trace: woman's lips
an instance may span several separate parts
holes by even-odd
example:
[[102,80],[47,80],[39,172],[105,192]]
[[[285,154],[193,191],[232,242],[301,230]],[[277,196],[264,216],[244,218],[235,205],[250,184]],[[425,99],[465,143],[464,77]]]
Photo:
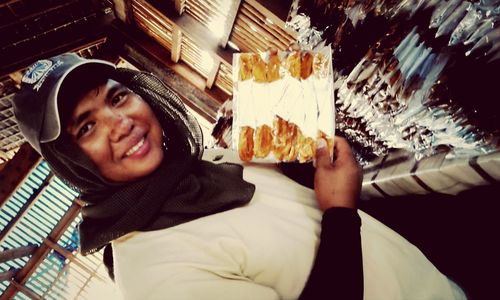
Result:
[[138,143],[133,146],[125,153],[124,158],[140,158],[146,155],[149,151],[151,146],[150,145],[149,139],[147,139],[145,135]]

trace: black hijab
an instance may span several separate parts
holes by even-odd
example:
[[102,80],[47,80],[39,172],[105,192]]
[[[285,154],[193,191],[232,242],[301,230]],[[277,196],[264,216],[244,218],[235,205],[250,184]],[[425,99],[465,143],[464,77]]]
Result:
[[[97,251],[113,240],[133,231],[147,231],[171,227],[201,217],[244,205],[250,201],[255,189],[254,185],[242,180],[242,166],[234,164],[215,164],[201,160],[203,150],[202,135],[198,122],[187,111],[179,97],[152,74],[124,69],[118,69],[110,77],[126,86],[145,100],[152,108],[166,134],[164,140],[165,156],[161,164],[153,173],[138,180],[123,184],[111,182],[103,177],[93,163],[64,131],[56,141],[41,145],[42,153],[56,175],[81,192],[81,199],[88,204],[82,210],[83,220],[79,227],[80,233],[81,253],[85,255]],[[62,104],[60,110],[72,109],[75,104],[67,105]],[[66,111],[60,115],[69,115]]]

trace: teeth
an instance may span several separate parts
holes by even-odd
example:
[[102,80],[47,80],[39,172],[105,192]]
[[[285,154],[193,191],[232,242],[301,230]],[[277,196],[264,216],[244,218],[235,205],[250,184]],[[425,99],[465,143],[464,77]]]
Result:
[[140,141],[129,150],[127,151],[125,155],[128,157],[129,156],[136,152],[144,143],[145,139],[144,136]]

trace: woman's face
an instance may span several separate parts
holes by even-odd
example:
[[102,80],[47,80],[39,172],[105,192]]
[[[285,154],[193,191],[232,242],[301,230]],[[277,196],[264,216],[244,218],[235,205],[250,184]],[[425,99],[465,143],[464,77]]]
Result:
[[110,80],[95,89],[89,91],[80,98],[68,123],[67,130],[86,155],[95,163],[104,177],[112,181],[119,182],[133,181],[151,173],[159,166],[163,158],[162,137],[162,130],[159,122],[149,105],[139,96],[116,81]]

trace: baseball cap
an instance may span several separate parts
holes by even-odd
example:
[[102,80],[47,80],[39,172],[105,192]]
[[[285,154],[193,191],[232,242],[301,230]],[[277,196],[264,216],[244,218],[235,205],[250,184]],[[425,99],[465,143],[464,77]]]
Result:
[[17,120],[21,132],[34,149],[41,153],[41,149],[40,144],[50,142],[56,140],[59,136],[61,132],[61,120],[59,112],[60,91],[62,86],[68,83],[67,77],[71,77],[71,80],[85,80],[85,78],[79,78],[77,74],[95,74],[95,76],[104,76],[115,70],[115,65],[106,61],[94,59],[84,59],[73,53],[67,53],[50,58],[39,60],[30,66],[24,74],[22,78],[20,91],[14,97],[13,102],[14,114]]

